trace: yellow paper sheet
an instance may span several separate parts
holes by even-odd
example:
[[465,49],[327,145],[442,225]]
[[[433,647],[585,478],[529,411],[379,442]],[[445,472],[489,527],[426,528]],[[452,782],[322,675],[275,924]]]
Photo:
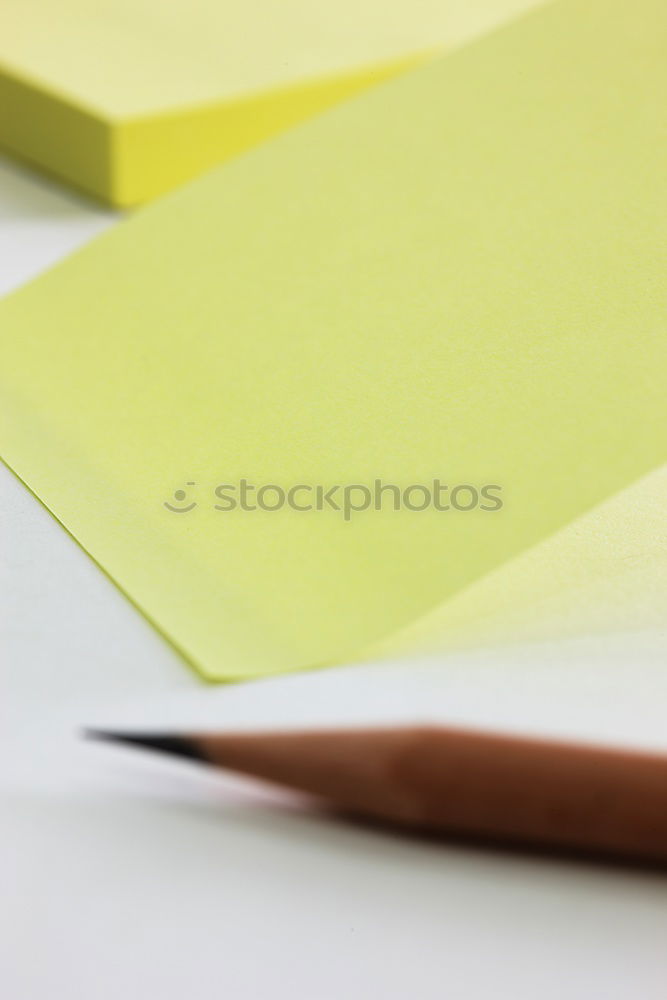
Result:
[[[562,0],[473,45],[348,103],[217,170],[142,212],[0,304],[0,408],[3,457],[129,596],[206,678],[240,678],[338,660],[402,627],[663,462],[667,454],[667,345],[664,304],[665,138],[662,125],[667,87],[665,10],[659,0]],[[394,483],[501,484],[502,511],[362,511],[347,520],[337,511],[216,511],[215,486],[247,480],[283,485],[372,483],[378,477]]]
[[398,657],[409,655],[442,655],[456,650],[567,638],[576,636],[657,630],[664,630],[667,604],[667,465],[663,465],[485,576],[397,634],[392,634],[374,648],[374,655]]
[[117,0],[3,0],[0,27],[0,144],[75,185],[115,205],[126,206],[149,200],[209,167],[372,84],[418,63],[442,48],[455,46],[536,4],[536,0],[338,0]]

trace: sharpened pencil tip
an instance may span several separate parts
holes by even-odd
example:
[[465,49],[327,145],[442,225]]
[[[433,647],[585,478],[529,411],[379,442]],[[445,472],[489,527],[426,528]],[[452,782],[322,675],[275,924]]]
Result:
[[114,743],[166,754],[207,763],[207,759],[198,745],[196,740],[192,738],[168,733],[146,733],[90,729],[84,729],[83,734],[84,738],[104,742]]

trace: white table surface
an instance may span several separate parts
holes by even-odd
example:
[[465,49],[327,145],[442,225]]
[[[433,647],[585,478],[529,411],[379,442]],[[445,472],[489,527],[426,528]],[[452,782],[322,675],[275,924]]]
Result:
[[[0,466],[0,779],[3,799],[0,826],[0,984],[7,1000],[129,1000],[227,997],[231,1000],[564,1000],[663,1000],[667,969],[667,877],[657,873],[413,841],[325,819],[296,801],[237,779],[219,777],[188,766],[81,742],[77,729],[87,724],[256,726],[426,718],[667,746],[665,634],[655,630],[578,637],[419,661],[355,666],[231,687],[205,687],[8,470]],[[9,291],[114,222],[113,217],[20,168],[0,160],[0,292]]]

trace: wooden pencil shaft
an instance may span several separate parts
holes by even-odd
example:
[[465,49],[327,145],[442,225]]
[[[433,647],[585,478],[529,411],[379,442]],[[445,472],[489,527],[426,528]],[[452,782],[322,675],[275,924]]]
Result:
[[422,728],[247,734],[207,734],[193,737],[209,762],[312,794],[349,811],[407,826],[452,834],[521,841],[548,846],[632,856],[667,862],[667,756],[604,746],[564,743],[467,730],[426,727]]

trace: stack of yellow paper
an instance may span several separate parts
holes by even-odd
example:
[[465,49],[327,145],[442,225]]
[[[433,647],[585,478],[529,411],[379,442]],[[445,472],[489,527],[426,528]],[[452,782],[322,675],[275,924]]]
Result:
[[[248,676],[339,659],[410,622],[665,460],[667,449],[667,344],[664,307],[666,19],[661,0],[562,0],[432,64],[374,89],[214,171],[139,213],[0,305],[0,405],[3,457],[115,581],[207,678]],[[502,509],[354,510],[228,510],[229,487],[244,480],[274,486],[372,484],[378,479],[404,487],[434,483],[500,487]]]
[[4,0],[0,33],[0,144],[113,205],[124,206],[146,201],[215,164],[363,88],[409,67],[445,46],[453,46],[537,3],[533,0],[363,0],[134,0]]

